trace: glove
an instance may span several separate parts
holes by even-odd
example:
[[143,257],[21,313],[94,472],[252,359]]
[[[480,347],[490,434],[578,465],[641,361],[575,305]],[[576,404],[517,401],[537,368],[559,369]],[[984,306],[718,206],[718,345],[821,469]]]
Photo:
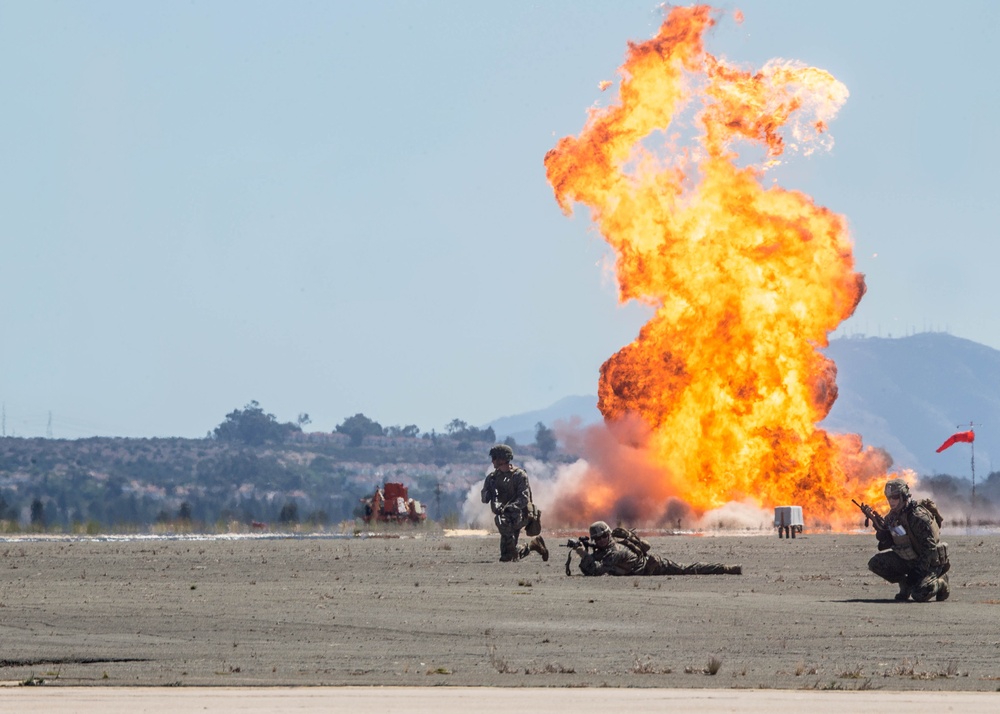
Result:
[[892,536],[888,530],[876,530],[876,535],[878,543],[878,551],[887,550],[891,548],[893,544]]

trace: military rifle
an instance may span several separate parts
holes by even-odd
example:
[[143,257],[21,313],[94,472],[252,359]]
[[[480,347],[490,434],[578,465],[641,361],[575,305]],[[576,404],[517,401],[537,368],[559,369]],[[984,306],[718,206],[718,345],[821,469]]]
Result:
[[578,539],[570,539],[561,547],[566,547],[572,549],[583,546],[586,549],[591,549],[595,547],[593,543],[590,540],[589,536],[583,536]]
[[589,536],[582,536],[578,539],[570,539],[564,544],[561,546],[569,549],[565,566],[565,570],[567,577],[572,575],[571,567],[572,555],[576,548],[582,547],[588,550],[592,549],[596,546],[591,541]]
[[864,514],[866,518],[865,523],[866,529],[870,523],[874,526],[876,530],[887,531],[889,530],[883,517],[870,506],[864,503],[859,503],[852,498],[852,501]]

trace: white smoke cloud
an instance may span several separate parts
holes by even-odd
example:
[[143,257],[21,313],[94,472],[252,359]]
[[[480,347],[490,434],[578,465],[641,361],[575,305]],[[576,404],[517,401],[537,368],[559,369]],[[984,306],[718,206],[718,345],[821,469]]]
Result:
[[773,528],[774,518],[773,512],[767,511],[752,503],[746,502],[730,502],[720,507],[706,512],[696,523],[696,529],[705,531],[718,530],[762,530]]

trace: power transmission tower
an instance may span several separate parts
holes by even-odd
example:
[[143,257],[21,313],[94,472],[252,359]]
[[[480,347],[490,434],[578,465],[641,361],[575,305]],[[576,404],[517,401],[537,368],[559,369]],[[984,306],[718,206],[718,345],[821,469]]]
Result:
[[48,415],[46,434],[46,438],[52,439],[52,412],[49,410]]

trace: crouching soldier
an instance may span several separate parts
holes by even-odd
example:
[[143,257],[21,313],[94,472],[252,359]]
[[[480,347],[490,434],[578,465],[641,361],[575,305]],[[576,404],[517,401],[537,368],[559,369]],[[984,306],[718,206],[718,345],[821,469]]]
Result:
[[899,584],[899,591],[894,598],[898,601],[905,601],[911,598],[917,602],[926,602],[933,597],[938,601],[946,600],[951,595],[947,573],[950,568],[946,544],[940,542],[940,525],[943,521],[934,503],[928,499],[917,502],[912,499],[908,485],[903,479],[890,479],[883,490],[891,510],[880,523],[875,524],[879,552],[868,561],[868,569],[889,582]]
[[[650,545],[631,531],[620,528],[612,530],[606,522],[598,521],[589,526],[590,542],[571,541],[573,549],[581,558],[579,568],[586,576],[598,576],[602,575],[625,576],[725,574],[742,575],[741,565],[706,564],[700,563],[682,565],[657,555],[649,553]],[[567,575],[571,571],[567,564]]]

